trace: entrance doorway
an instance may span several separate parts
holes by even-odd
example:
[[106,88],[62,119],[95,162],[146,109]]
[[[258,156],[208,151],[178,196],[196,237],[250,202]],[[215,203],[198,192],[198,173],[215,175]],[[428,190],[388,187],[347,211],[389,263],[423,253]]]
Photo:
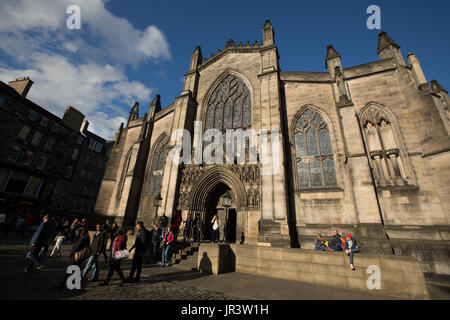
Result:
[[227,242],[236,242],[236,233],[237,213],[235,208],[231,207],[227,210],[222,205],[222,197],[229,191],[234,199],[234,192],[224,183],[220,183],[212,190],[207,197],[206,204],[206,211],[204,215],[204,221],[203,240],[212,240],[212,226],[213,228],[212,220],[214,215],[218,216],[222,226],[219,229],[219,240],[223,239],[224,235]]

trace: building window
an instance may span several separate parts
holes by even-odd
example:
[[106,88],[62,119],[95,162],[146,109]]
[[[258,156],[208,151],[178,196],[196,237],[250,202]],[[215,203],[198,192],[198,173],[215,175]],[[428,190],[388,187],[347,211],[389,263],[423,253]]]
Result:
[[90,140],[89,147],[90,150],[95,150],[96,142],[95,140],[91,138]]
[[327,188],[337,186],[335,169],[332,148],[328,126],[322,117],[316,112],[307,107],[299,116],[294,130],[295,150],[296,167],[297,171],[298,185],[299,189]]
[[83,142],[83,137],[82,136],[78,136],[77,141],[78,144],[82,144]]
[[103,143],[99,142],[97,142],[95,150],[98,154],[99,153],[102,151],[103,147]]
[[4,187],[4,192],[12,193],[17,194],[24,194],[25,191],[28,185],[29,179],[30,179],[29,175],[27,175],[15,172],[11,172],[9,177]]
[[30,151],[26,151],[22,164],[23,162],[23,165],[30,166],[33,161],[34,155],[34,153]]
[[67,166],[65,176],[66,178],[70,178],[72,175],[74,167],[72,166]]
[[49,137],[44,147],[46,150],[51,151],[54,145],[55,141],[56,140],[52,137]]
[[37,146],[39,145],[42,139],[43,135],[43,133],[39,131],[36,131],[32,139],[31,144]]
[[70,210],[72,211],[76,211],[77,203],[78,202],[74,200],[71,202],[71,206]]
[[251,101],[250,92],[244,81],[230,74],[231,75],[226,76],[214,90],[208,101],[206,114],[205,129],[215,128],[221,130],[243,128],[251,127]]
[[35,111],[31,111],[28,117],[29,120],[35,121],[37,118],[37,112]]
[[49,120],[48,118],[44,116],[44,118],[43,116],[40,122],[40,126],[47,128],[46,127],[48,126]]
[[37,166],[37,169],[41,169],[41,170],[45,168],[46,166],[47,161],[47,157],[43,156],[40,156]]
[[161,189],[162,179],[164,171],[165,162],[169,151],[168,151],[167,147],[169,139],[168,136],[165,135],[159,142],[154,150],[153,158],[152,159],[151,170],[148,188],[148,194],[158,194]]
[[2,95],[0,95],[0,107],[4,107],[3,106],[6,100],[6,97]]
[[74,149],[72,155],[72,160],[77,160],[79,155],[79,151],[78,149]]
[[364,134],[367,144],[367,149],[373,169],[377,185],[383,186],[392,185],[404,185],[406,182],[406,175],[403,161],[399,146],[397,142],[396,136],[392,119],[382,108],[372,105],[367,108],[362,114],[361,119]]
[[18,157],[19,158],[21,151],[22,150],[18,147],[17,146],[13,146],[9,151],[7,155],[7,159],[13,161],[17,161]]
[[18,137],[20,137],[18,138],[24,141],[26,141],[31,131],[31,128],[29,126],[25,125],[24,125],[19,133]]
[[54,184],[53,182],[47,182],[43,191],[44,194],[50,194],[52,191]]
[[56,122],[53,126],[51,131],[54,133],[59,133],[60,129],[60,124],[59,126]]
[[57,205],[56,209],[59,210],[63,210],[64,208],[64,200],[57,200]]

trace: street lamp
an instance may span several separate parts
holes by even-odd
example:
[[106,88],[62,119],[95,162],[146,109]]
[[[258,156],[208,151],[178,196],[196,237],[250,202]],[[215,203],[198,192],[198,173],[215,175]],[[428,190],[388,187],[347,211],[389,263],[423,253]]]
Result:
[[155,208],[154,224],[156,222],[157,216],[158,207],[161,207],[162,202],[162,198],[160,194],[159,192],[157,196],[155,196],[154,200],[153,205]]
[[222,198],[222,206],[225,207],[226,213],[226,217],[224,229],[224,238],[225,242],[227,241],[228,225],[228,208],[232,206],[231,205],[232,198],[229,191],[227,191]]

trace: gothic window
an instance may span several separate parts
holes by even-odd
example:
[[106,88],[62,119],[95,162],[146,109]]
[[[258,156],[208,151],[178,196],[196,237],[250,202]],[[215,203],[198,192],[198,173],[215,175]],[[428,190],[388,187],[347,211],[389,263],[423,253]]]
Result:
[[307,107],[298,118],[294,129],[295,151],[296,164],[298,183],[299,189],[306,189],[336,187],[337,185],[334,161],[328,125],[318,113]]
[[244,81],[230,74],[224,78],[214,90],[209,99],[207,106],[205,126],[205,129],[215,128],[221,130],[243,128],[251,127],[251,109],[250,92]]
[[165,135],[158,143],[154,151],[151,166],[151,170],[148,188],[148,194],[156,194],[160,193],[165,164],[169,151],[167,148],[169,139],[168,136]]
[[392,185],[404,185],[406,177],[401,157],[400,150],[396,141],[392,120],[390,116],[382,109],[376,106],[369,106],[363,113],[361,118],[363,129],[367,144],[367,148],[373,169],[377,185],[383,186]]

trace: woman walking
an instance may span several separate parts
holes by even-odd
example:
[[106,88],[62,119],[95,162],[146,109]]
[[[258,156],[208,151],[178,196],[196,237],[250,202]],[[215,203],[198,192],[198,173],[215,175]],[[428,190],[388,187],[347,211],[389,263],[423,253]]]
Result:
[[122,228],[118,228],[117,235],[114,240],[114,244],[112,252],[111,263],[109,267],[109,271],[106,278],[99,286],[104,286],[108,285],[111,278],[115,270],[117,272],[121,280],[120,287],[125,283],[125,278],[121,269],[121,263],[122,259],[116,256],[118,252],[126,249],[127,240],[127,236]]
[[172,232],[171,227],[169,226],[166,231],[162,238],[162,263],[161,267],[165,267],[166,265],[166,261],[168,262],[168,266],[172,265],[171,255],[170,254],[170,247],[174,240],[174,236]]
[[89,249],[90,243],[90,237],[87,229],[82,228],[79,233],[79,237],[76,241],[72,248],[70,256],[71,257],[69,265],[64,269],[65,274],[62,282],[57,287],[58,289],[62,289],[66,286],[66,282],[69,276],[66,272],[67,268],[71,265],[76,265],[80,267],[84,261],[88,258],[90,253]]

